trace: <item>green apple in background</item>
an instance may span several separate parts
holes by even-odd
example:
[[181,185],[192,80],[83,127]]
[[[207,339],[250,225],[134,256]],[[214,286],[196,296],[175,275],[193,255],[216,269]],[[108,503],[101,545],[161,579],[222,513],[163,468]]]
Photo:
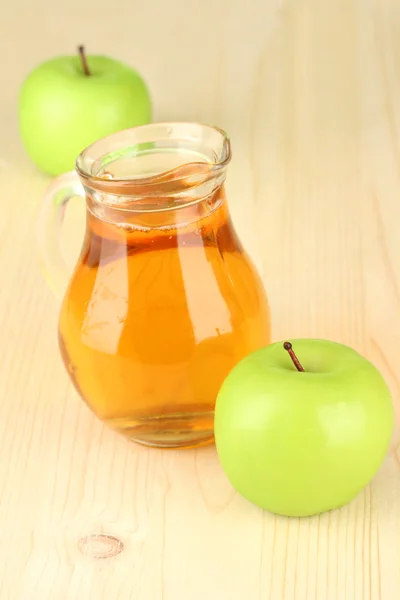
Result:
[[250,501],[274,513],[289,516],[308,516],[339,507],[352,500],[377,472],[387,452],[394,424],[394,412],[389,390],[378,370],[367,360],[351,348],[337,343],[316,339],[299,339],[289,343],[274,343],[247,356],[229,373],[218,394],[215,411],[215,441],[221,464],[234,488]]
[[132,68],[114,59],[103,56],[86,56],[82,45],[77,56],[61,56],[48,61],[38,66],[26,79],[21,89],[19,103],[19,121],[22,140],[28,154],[35,164],[47,174],[56,175],[73,169],[79,153],[94,141],[114,132],[151,122],[151,102],[147,87],[140,75]]

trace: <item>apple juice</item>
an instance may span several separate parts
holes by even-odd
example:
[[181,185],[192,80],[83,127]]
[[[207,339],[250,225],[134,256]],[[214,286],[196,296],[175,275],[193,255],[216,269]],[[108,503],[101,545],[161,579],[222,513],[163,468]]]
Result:
[[236,236],[227,208],[223,186],[211,196],[195,204],[156,213],[132,214],[126,224],[117,223],[103,214],[96,214],[88,201],[86,237],[80,258],[62,306],[59,324],[59,339],[63,359],[78,392],[97,416],[111,427],[137,442],[160,447],[188,447],[213,441],[213,421],[215,400],[223,380],[236,363],[249,353],[267,344],[270,339],[269,309],[261,280]]

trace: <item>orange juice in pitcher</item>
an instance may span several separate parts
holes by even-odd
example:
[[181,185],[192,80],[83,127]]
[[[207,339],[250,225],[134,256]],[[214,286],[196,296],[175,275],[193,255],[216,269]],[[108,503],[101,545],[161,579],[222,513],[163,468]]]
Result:
[[[218,129],[191,123],[168,123],[147,125],[115,134],[97,142],[83,152],[77,162],[77,172],[60,177],[48,191],[42,210],[40,236],[43,255],[48,272],[60,289],[70,279],[61,307],[59,333],[61,353],[70,377],[82,398],[102,421],[134,441],[156,447],[192,447],[213,441],[213,413],[217,393],[226,375],[241,358],[268,343],[270,338],[269,309],[263,285],[251,261],[241,245],[230,219],[224,188],[225,175],[230,158],[230,145],[226,134]],[[68,199],[84,190],[86,197],[87,225],[81,254],[71,279],[57,246],[58,236],[55,229]]]

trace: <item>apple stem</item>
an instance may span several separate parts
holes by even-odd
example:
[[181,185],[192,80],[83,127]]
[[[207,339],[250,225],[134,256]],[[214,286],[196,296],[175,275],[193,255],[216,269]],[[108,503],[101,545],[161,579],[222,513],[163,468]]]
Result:
[[293,350],[292,345],[290,342],[284,342],[283,346],[285,350],[287,350],[295,366],[299,372],[304,372],[304,370],[296,355]]
[[78,48],[78,52],[79,52],[82,64],[83,71],[86,76],[90,76],[91,75],[88,64],[87,59],[85,52],[85,47],[81,44]]

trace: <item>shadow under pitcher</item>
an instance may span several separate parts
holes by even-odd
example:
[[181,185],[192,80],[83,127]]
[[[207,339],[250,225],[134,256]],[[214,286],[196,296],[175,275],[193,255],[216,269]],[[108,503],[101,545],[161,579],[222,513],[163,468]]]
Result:
[[[227,374],[241,358],[270,342],[270,320],[268,303],[261,279],[239,240],[231,221],[224,190],[224,182],[231,155],[229,139],[224,132],[216,128],[193,123],[167,123],[146,125],[114,134],[91,145],[77,159],[76,172],[68,173],[55,180],[46,193],[39,221],[39,243],[44,266],[55,291],[63,297],[59,321],[59,343],[65,366],[79,394],[101,421],[135,442],[154,447],[171,448],[199,446],[213,441],[214,405],[219,388]],[[69,199],[78,195],[86,198],[86,231],[80,256],[72,276],[63,257],[60,241],[65,208]]]

